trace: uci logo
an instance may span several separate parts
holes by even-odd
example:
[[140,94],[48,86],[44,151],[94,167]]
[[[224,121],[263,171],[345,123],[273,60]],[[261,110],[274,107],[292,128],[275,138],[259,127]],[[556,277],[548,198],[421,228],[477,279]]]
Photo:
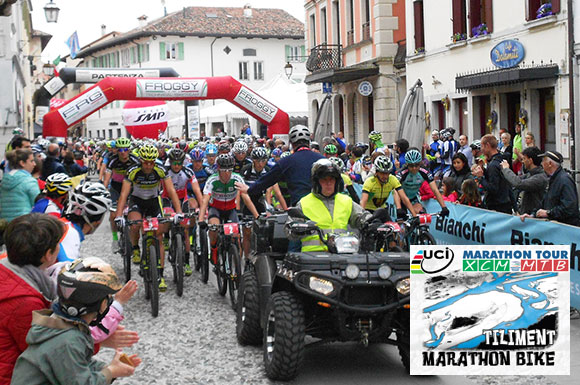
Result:
[[436,250],[423,250],[423,258],[421,264],[421,268],[425,273],[432,274],[438,273],[444,270],[452,264],[454,257],[454,253],[452,249],[446,247],[443,251],[442,249]]

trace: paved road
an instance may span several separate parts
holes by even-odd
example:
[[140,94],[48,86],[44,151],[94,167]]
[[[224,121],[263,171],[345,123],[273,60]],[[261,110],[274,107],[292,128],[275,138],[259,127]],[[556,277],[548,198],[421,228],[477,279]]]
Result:
[[[138,353],[144,362],[133,377],[115,382],[121,384],[271,384],[263,372],[261,348],[239,346],[235,337],[235,315],[230,306],[228,299],[218,296],[214,281],[206,285],[200,283],[198,274],[186,279],[183,297],[177,297],[170,278],[168,280],[169,290],[161,295],[159,318],[152,318],[141,286],[133,299],[126,307],[126,317],[123,324],[129,329],[138,331],[142,340],[127,352]],[[459,384],[507,384],[512,385],[527,384],[572,384],[572,379],[580,376],[580,365],[573,365],[573,376],[557,377],[530,376],[526,377],[506,376],[501,377],[485,376],[419,376],[410,377],[405,374],[395,347],[380,345],[373,345],[366,349],[355,343],[335,343],[310,347],[306,350],[303,368],[293,384],[386,384]],[[83,256],[98,256],[110,262],[118,273],[123,272],[120,257],[111,253],[111,238],[107,221],[98,229],[97,233],[88,237],[82,246]],[[580,357],[580,320],[573,320],[572,362],[578,362]],[[112,351],[104,348],[97,358],[107,361],[112,358]],[[166,279],[171,277],[171,271],[166,271]]]

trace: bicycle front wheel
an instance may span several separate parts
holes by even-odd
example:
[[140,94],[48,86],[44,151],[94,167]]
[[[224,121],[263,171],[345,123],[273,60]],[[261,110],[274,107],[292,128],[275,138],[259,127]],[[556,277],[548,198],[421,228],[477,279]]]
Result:
[[153,317],[157,317],[159,310],[159,286],[158,277],[159,249],[159,245],[157,240],[150,243],[149,250],[148,269],[150,278],[149,282],[151,295],[151,312]]
[[120,238],[121,249],[121,253],[123,260],[123,270],[125,277],[125,282],[127,282],[131,279],[132,249],[132,245],[130,240],[129,231],[129,226],[124,226],[120,233],[121,239]]
[[422,245],[437,245],[436,241],[432,235],[427,231],[422,231],[416,236],[415,240],[418,242],[415,244]]
[[199,257],[201,276],[201,281],[206,284],[207,284],[209,276],[209,254],[207,230],[203,229],[199,229],[200,235],[199,234],[200,245],[200,253]]
[[218,264],[214,267],[217,267],[215,271],[218,289],[218,293],[222,296],[225,296],[227,289],[227,284],[228,276],[226,272],[226,260],[227,256],[221,245],[218,248]]
[[175,254],[173,255],[174,261],[174,280],[176,284],[176,291],[177,295],[181,297],[183,293],[184,279],[184,246],[183,241],[182,234],[179,233],[175,235],[173,240],[174,244],[173,250]]
[[229,248],[227,255],[230,272],[228,276],[228,284],[229,294],[232,308],[235,312],[237,309],[237,303],[238,297],[239,281],[241,273],[240,266],[240,262],[238,248],[232,243]]

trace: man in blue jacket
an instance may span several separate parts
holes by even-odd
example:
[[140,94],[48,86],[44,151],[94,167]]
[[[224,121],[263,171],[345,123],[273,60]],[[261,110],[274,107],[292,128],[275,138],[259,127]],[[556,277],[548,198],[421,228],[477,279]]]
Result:
[[295,206],[300,199],[311,192],[310,174],[313,163],[324,157],[320,154],[310,150],[310,132],[308,128],[302,125],[296,125],[289,131],[289,140],[293,148],[293,154],[289,156],[282,158],[275,164],[269,172],[259,178],[251,188],[247,192],[252,198],[261,196],[267,188],[281,181],[286,181],[290,195],[290,206]]

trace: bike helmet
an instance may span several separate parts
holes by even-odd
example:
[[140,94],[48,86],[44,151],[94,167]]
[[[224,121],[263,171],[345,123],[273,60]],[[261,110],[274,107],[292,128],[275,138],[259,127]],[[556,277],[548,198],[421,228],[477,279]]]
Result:
[[222,154],[218,155],[217,160],[218,168],[224,170],[231,170],[233,169],[235,164],[235,160],[233,156],[232,155],[228,153],[229,154]]
[[101,216],[108,211],[112,204],[110,193],[102,183],[96,182],[85,182],[80,184],[70,193],[70,197],[67,212],[68,213],[80,216]]
[[145,161],[154,161],[158,158],[159,154],[159,152],[155,146],[148,144],[146,144],[139,149],[139,158]]
[[180,142],[175,143],[174,148],[179,149],[183,150],[181,151],[186,151],[188,147],[188,145],[186,141],[184,140],[178,141]]
[[115,140],[111,140],[107,142],[107,148],[109,149],[116,148],[116,142]]
[[376,131],[371,131],[373,132],[370,132],[368,137],[370,141],[377,142],[382,140],[382,135],[381,133]]
[[44,149],[38,144],[32,144],[31,146],[31,150],[35,155],[44,152]]
[[272,151],[271,155],[274,157],[280,157],[282,154],[282,150],[280,148],[276,148]]
[[333,144],[329,144],[325,146],[324,151],[325,154],[333,155],[337,154],[338,151],[336,146]]
[[253,139],[251,135],[247,135],[244,139],[245,143],[249,146],[251,146],[253,142]]
[[372,161],[370,156],[368,155],[366,155],[362,157],[362,163],[365,165],[372,165]]
[[284,152],[280,155],[280,157],[281,159],[291,155],[291,152],[290,151],[286,151]]
[[481,150],[481,141],[479,140],[474,140],[470,145],[471,149],[474,150]]
[[310,134],[311,134],[309,130],[306,126],[302,125],[295,125],[290,129],[289,134],[289,140],[291,144],[297,143],[298,141],[302,140],[310,142]]
[[239,140],[235,142],[233,146],[233,152],[236,154],[246,154],[248,150],[248,144],[244,141]]
[[185,160],[186,154],[183,150],[178,148],[174,148],[169,152],[168,157],[170,161],[177,161],[182,162]]
[[422,162],[422,156],[421,152],[417,149],[412,148],[408,150],[405,154],[405,163],[410,164],[417,164]]
[[119,137],[121,138],[116,139],[116,148],[129,148],[131,145],[131,141],[127,138],[123,137]]
[[366,152],[369,147],[368,144],[367,144],[363,142],[359,142],[355,144],[355,147],[360,148],[363,150],[363,153]]
[[218,149],[216,145],[214,144],[208,144],[205,149],[206,154],[209,156],[216,156],[218,153]]
[[190,153],[190,156],[193,161],[202,161],[205,157],[205,153],[201,148],[197,147],[195,148],[193,148]]
[[443,130],[442,132],[441,130],[440,136],[444,139],[450,139],[454,136],[453,135],[449,130]]
[[47,177],[45,186],[45,190],[50,197],[55,195],[60,196],[66,195],[73,187],[71,177],[64,173],[55,173]]
[[330,157],[329,160],[335,164],[339,169],[339,170],[344,171],[345,167],[343,160],[341,158],[334,156],[336,157]]
[[228,154],[231,150],[231,147],[229,143],[230,142],[220,142],[219,146],[218,147],[218,153],[221,152],[228,152]]
[[333,196],[337,193],[344,190],[344,182],[341,175],[341,172],[335,163],[334,163],[328,159],[320,159],[314,163],[311,170],[311,180],[313,192],[316,193],[321,194],[322,189],[319,182],[321,179],[329,176],[334,178],[336,180],[334,192],[332,195]]
[[252,150],[251,157],[254,160],[265,160],[268,158],[268,154],[265,148],[261,147],[257,147]]
[[22,128],[18,127],[17,127],[13,129],[12,134],[15,135],[24,135],[24,132]]
[[315,149],[319,151],[320,151],[320,147],[319,143],[315,141],[311,141],[310,146],[311,149]]
[[121,282],[111,266],[99,258],[92,257],[75,260],[70,266],[63,268],[59,274],[57,280],[58,305],[61,311],[70,316],[76,317],[95,312],[100,313],[95,323],[91,322],[91,325],[98,325],[107,311],[101,313],[101,309],[102,301],[120,290],[123,286]]
[[376,158],[374,162],[374,165],[377,172],[391,173],[393,168],[393,164],[389,158],[381,155]]

